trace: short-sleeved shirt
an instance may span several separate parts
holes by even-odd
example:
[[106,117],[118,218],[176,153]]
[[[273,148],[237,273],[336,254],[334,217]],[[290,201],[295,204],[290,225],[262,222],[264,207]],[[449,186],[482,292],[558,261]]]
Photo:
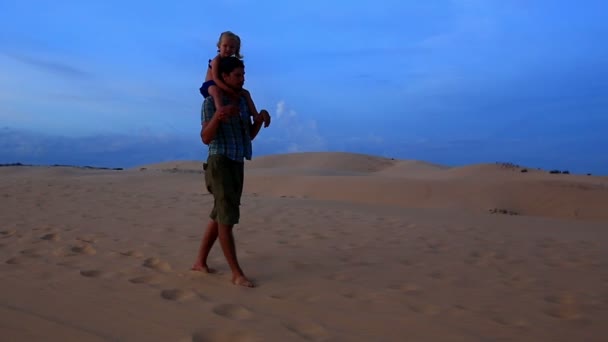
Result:
[[[216,135],[209,145],[209,155],[220,154],[225,156],[235,161],[242,162],[246,159],[251,161],[252,153],[252,147],[250,131],[251,125],[250,116],[245,98],[241,97],[239,102],[240,116],[233,116],[229,117],[227,122],[220,122]],[[203,124],[211,120],[216,110],[213,97],[209,95],[203,103],[201,114],[201,123]],[[229,99],[223,95],[223,102],[225,105],[229,103]]]

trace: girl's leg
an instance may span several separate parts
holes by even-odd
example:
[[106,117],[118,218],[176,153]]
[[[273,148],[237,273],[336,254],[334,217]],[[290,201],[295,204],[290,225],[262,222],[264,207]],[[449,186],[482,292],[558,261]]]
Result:
[[256,118],[259,114],[251,97],[250,93],[247,91],[245,91],[247,104],[248,105],[248,109],[252,117]]
[[257,110],[250,94],[249,91],[245,91],[248,108],[251,115],[254,119],[255,120],[261,115],[264,122],[264,126],[267,127],[270,123],[270,117],[268,112],[264,109],[259,112],[259,114]]
[[208,89],[208,93],[213,97],[215,106],[217,110],[223,107],[222,97],[222,93],[219,87],[215,85],[211,85]]

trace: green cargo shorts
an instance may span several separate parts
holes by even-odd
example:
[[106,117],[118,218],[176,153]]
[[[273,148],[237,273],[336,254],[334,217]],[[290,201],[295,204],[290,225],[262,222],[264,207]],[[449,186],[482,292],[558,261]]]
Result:
[[207,164],[205,170],[205,181],[207,189],[214,197],[214,206],[209,216],[213,220],[226,225],[233,225],[238,223],[240,218],[240,202],[243,190],[244,174],[244,163],[231,160],[227,157],[222,155],[210,155],[207,160]]

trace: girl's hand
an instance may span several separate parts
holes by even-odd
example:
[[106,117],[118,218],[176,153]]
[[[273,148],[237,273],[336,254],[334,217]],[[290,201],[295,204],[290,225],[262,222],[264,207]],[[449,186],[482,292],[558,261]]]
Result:
[[229,118],[229,117],[237,115],[239,115],[239,108],[233,105],[227,105],[218,109],[215,114],[220,121],[223,122],[227,122]]

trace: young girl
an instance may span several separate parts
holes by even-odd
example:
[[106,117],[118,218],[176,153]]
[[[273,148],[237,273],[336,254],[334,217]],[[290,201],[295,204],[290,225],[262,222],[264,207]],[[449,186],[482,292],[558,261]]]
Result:
[[269,124],[270,117],[268,113],[265,109],[258,113],[256,109],[250,94],[247,90],[243,89],[241,94],[237,94],[234,90],[230,88],[223,82],[219,73],[219,62],[222,57],[227,57],[234,56],[240,59],[243,58],[240,52],[241,41],[239,36],[229,31],[224,31],[220,36],[217,44],[218,50],[218,55],[209,61],[205,81],[199,90],[204,97],[213,96],[216,109],[223,107],[222,96],[224,93],[230,97],[239,97],[239,95],[244,95],[246,99],[249,111],[254,120],[263,120],[266,128]]

